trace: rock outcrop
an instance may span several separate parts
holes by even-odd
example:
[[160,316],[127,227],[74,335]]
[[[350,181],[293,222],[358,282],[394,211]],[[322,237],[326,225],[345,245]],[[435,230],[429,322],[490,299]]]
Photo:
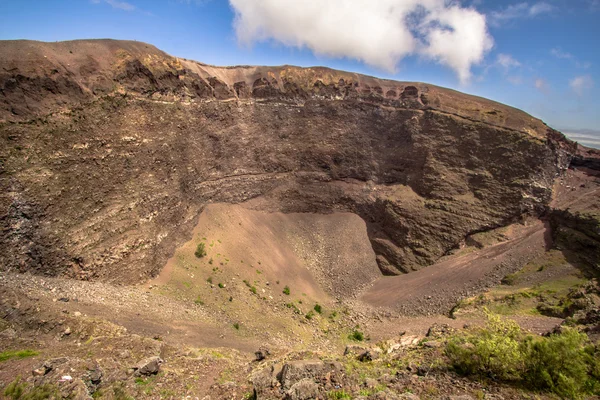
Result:
[[248,207],[266,210],[327,213],[336,210],[355,212],[367,222],[369,236],[383,274],[398,274],[424,268],[461,243],[466,236],[544,212],[550,200],[554,180],[568,165],[576,147],[559,133],[523,112],[495,102],[426,84],[389,81],[325,68],[269,67],[215,67],[170,56],[144,42],[102,41],[47,42],[0,41],[0,249],[0,265],[5,269],[131,283],[156,274],[177,245],[185,241],[204,205],[214,202],[246,203]]

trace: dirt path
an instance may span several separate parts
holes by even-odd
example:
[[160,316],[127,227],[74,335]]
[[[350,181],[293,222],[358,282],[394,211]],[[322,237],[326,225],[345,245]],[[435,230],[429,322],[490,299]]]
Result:
[[445,314],[462,296],[469,296],[499,282],[506,274],[514,272],[526,262],[547,249],[550,230],[542,221],[536,221],[527,226],[516,226],[513,232],[514,237],[505,242],[463,255],[451,256],[433,265],[416,272],[404,275],[391,277],[383,277],[361,296],[361,300],[372,306],[381,307],[388,307],[409,315],[420,314]]

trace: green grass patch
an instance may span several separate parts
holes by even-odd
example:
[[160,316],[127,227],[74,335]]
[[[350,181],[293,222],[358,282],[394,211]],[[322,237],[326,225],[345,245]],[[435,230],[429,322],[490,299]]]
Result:
[[38,355],[39,353],[38,351],[30,350],[6,350],[8,351],[1,352],[0,355],[0,362],[2,362],[7,361],[11,359],[22,359],[32,357]]
[[350,394],[344,390],[338,390],[334,391],[331,391],[327,393],[327,398],[330,399],[336,400],[347,399],[352,399],[352,398],[351,394]]
[[34,400],[55,399],[62,398],[56,386],[51,384],[46,384],[38,386],[32,386],[25,382],[22,382],[20,377],[17,377],[16,379],[7,385],[3,392],[5,397],[15,400]]

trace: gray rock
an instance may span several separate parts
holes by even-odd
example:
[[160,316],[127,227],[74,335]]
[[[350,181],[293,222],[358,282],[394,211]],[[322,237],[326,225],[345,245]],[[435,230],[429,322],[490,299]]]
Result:
[[394,393],[389,391],[382,391],[368,397],[369,400],[396,400],[400,399],[400,397]]
[[364,346],[354,345],[347,345],[344,352],[344,355],[358,355],[364,353],[367,349],[368,348]]
[[318,398],[319,391],[319,387],[311,378],[306,378],[299,381],[292,385],[290,389],[286,393],[285,400],[310,400]]
[[269,348],[262,346],[255,352],[256,360],[257,361],[261,361],[268,357],[270,354]]
[[428,342],[424,342],[423,345],[424,347],[433,348],[438,348],[442,346],[442,343],[437,341],[426,341]]
[[153,356],[155,357],[150,357],[140,361],[133,368],[138,375],[150,375],[157,374],[160,369],[160,365],[164,362],[161,358],[157,356]]
[[16,331],[15,330],[11,328],[8,328],[0,332],[0,337],[4,337],[6,338],[13,339],[17,337],[18,336]]
[[447,324],[440,324],[434,323],[429,329],[426,336],[428,337],[435,338],[440,338],[451,334],[457,331],[453,328]]
[[364,385],[365,387],[370,389],[374,388],[378,385],[378,381],[374,379],[370,378],[366,378],[365,381]]
[[363,362],[376,360],[380,358],[382,354],[382,350],[378,348],[371,348],[369,349],[358,356],[358,359]]
[[398,399],[403,400],[420,400],[420,397],[414,394],[410,393],[405,393],[398,395]]
[[66,357],[61,357],[57,358],[49,359],[45,361],[40,369],[44,369],[44,375],[47,374],[53,370],[54,370],[60,365],[67,363],[70,359]]
[[249,378],[250,382],[252,383],[254,390],[254,394],[256,399],[261,399],[268,398],[269,393],[279,384],[276,377],[278,372],[276,368],[271,365],[254,372]]
[[301,360],[299,361],[293,361],[284,365],[280,376],[280,381],[283,389],[287,391],[296,383],[306,378],[315,379],[324,377],[327,374],[341,369],[341,365],[338,363],[325,363],[319,360]]
[[88,371],[88,377],[90,381],[93,385],[97,385],[100,384],[102,379],[103,373],[99,366],[96,366],[96,367]]

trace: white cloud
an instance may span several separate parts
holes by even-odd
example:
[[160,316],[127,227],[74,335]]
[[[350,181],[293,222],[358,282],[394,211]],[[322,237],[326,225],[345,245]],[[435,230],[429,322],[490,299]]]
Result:
[[521,63],[508,54],[504,54],[500,53],[502,54],[498,54],[497,58],[496,63],[506,70],[508,70],[512,68],[521,66]]
[[551,54],[555,57],[561,59],[573,59],[574,57],[573,55],[567,52],[563,52],[560,48],[554,48],[551,50]]
[[320,55],[352,58],[394,73],[400,60],[409,55],[417,55],[436,61],[454,70],[463,84],[470,79],[472,66],[480,63],[486,54],[493,46],[493,40],[487,30],[486,17],[472,8],[461,7],[459,3],[442,0],[304,0],[228,0],[236,14],[234,25],[239,43],[248,45],[258,41],[274,40],[288,46],[305,47]]
[[537,89],[543,93],[548,93],[550,88],[549,85],[546,80],[539,78],[535,80],[534,84],[536,88]]
[[490,14],[490,23],[497,26],[508,21],[521,18],[531,18],[554,11],[555,7],[545,2],[539,2],[532,4],[523,1],[522,3],[512,4],[508,6],[504,9],[499,11],[495,11]]
[[572,53],[562,51],[560,48],[553,48],[550,52],[553,56],[559,59],[562,59],[569,60],[574,63],[577,68],[586,69],[587,69],[591,68],[592,64],[589,62],[583,62],[579,61]]
[[514,85],[519,85],[523,83],[523,81],[521,77],[519,76],[509,76],[506,78],[508,82]]
[[126,11],[132,11],[137,10],[135,6],[129,3],[123,1],[115,0],[91,0],[93,4],[105,3],[116,9],[118,9]]
[[578,76],[569,81],[569,85],[574,92],[579,96],[582,96],[586,91],[590,89],[594,86],[594,82],[590,75],[583,75],[582,76]]
[[529,10],[529,14],[530,16],[534,16],[545,13],[549,13],[553,11],[554,10],[554,6],[544,2],[538,2],[530,7]]

